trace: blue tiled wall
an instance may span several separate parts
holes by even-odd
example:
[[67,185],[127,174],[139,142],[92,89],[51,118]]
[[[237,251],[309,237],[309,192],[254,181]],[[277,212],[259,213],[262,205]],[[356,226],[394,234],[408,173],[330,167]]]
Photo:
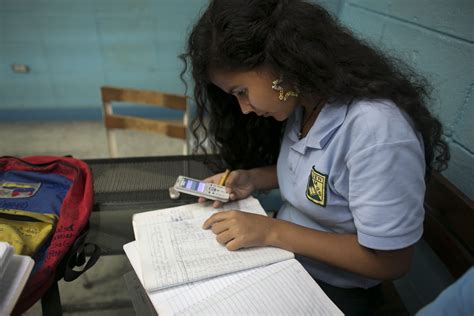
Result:
[[[178,75],[183,66],[177,56],[183,51],[186,35],[201,9],[207,4],[206,0],[0,0],[0,121],[29,120],[101,119],[99,87],[103,84],[161,90],[177,93],[184,93],[184,87]],[[32,71],[27,74],[16,74],[11,69],[11,64],[27,64]],[[336,14],[340,7],[340,0],[321,0],[321,2]]]
[[474,75],[474,1],[464,0],[439,1],[425,0],[409,1],[405,0],[345,0],[340,11],[340,20],[360,36],[383,48],[387,52],[407,61],[418,71],[427,77],[434,87],[431,109],[444,125],[446,138],[450,144],[452,157],[449,168],[444,174],[460,189],[472,199],[474,198],[474,104],[473,99]]
[[[24,0],[0,0],[0,120],[71,119],[99,119],[101,115],[99,87],[106,84],[160,90],[176,93],[184,93],[184,87],[178,76],[182,66],[177,56],[183,51],[185,36],[200,9],[206,4],[206,0]],[[10,69],[13,63],[29,65],[31,71],[27,74],[16,74]]]

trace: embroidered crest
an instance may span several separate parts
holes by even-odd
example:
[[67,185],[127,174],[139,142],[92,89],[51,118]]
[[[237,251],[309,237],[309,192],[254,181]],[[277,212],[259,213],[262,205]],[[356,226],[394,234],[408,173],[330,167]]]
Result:
[[308,181],[306,193],[306,197],[312,202],[321,206],[326,207],[326,190],[327,176],[317,171],[313,165]]
[[41,183],[25,183],[10,181],[2,180],[0,183],[0,198],[26,198],[31,197],[37,192],[41,185]]

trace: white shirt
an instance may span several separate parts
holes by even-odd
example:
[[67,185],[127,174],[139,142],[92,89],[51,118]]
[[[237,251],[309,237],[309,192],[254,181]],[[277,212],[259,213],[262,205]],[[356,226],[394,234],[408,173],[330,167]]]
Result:
[[[361,245],[369,248],[381,250],[393,250],[407,247],[415,243],[422,236],[424,212],[423,205],[425,186],[424,177],[425,169],[424,150],[421,138],[414,129],[410,119],[389,100],[369,101],[362,100],[349,105],[326,104],[305,138],[298,140],[297,134],[301,125],[302,108],[297,108],[292,116],[288,120],[278,160],[277,169],[279,186],[284,203],[278,214],[278,218],[320,231],[339,233],[356,234]],[[380,281],[370,279],[306,258],[300,258],[304,266],[313,277],[332,285],[346,288],[357,287],[367,288],[376,285]]]

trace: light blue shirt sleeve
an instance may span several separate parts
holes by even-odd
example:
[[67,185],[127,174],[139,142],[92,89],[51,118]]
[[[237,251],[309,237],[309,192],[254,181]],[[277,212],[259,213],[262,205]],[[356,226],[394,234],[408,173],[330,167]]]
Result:
[[359,243],[372,249],[385,250],[399,249],[410,245],[421,237],[424,212],[423,205],[423,199],[425,187],[424,178],[424,159],[422,150],[417,140],[405,140],[401,141],[375,144],[353,155],[348,162],[349,174],[349,205],[353,215],[358,237]]
[[422,226],[424,215],[423,203],[425,191],[425,165],[424,152],[421,136],[416,133],[410,123],[396,107],[390,104],[360,103],[358,112],[354,115],[352,133],[348,136],[353,138],[347,154],[347,167],[349,171],[348,182],[348,193],[349,207],[353,215],[358,237],[359,243],[369,248],[381,250],[389,250],[400,249],[411,245],[421,237],[423,231]]
[[462,316],[470,316],[474,315],[474,267],[471,267],[466,273],[455,282],[444,290],[435,300],[416,313],[416,316],[449,316],[453,315]]

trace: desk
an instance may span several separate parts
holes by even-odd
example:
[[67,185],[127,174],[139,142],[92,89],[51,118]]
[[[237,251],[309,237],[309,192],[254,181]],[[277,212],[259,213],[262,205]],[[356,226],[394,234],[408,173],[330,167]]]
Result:
[[[150,157],[99,159],[84,160],[91,169],[94,179],[94,205],[90,220],[90,230],[86,241],[98,245],[102,250],[102,256],[113,255],[120,255],[115,257],[124,257],[123,245],[134,240],[132,221],[133,214],[153,210],[197,202],[197,197],[182,194],[178,200],[170,200],[168,188],[173,186],[178,175],[185,175],[198,179],[203,179],[214,173],[205,163],[203,156],[163,156],[161,157]],[[93,295],[88,294],[80,303],[73,302],[73,307],[69,307],[69,312],[80,310],[96,310],[119,308],[130,308],[137,298],[133,298],[130,292],[130,297],[125,300],[123,295],[119,295],[116,300],[102,303]],[[95,288],[103,286],[102,273],[106,275],[108,270],[103,268],[96,271],[95,275],[99,280],[92,278],[84,282],[89,284],[83,288],[79,288],[77,292],[101,293]],[[148,308],[146,313],[136,310],[137,314],[148,314],[154,310],[146,306],[146,296],[139,297],[142,308]],[[270,194],[262,194],[262,200],[281,201]],[[262,204],[270,209],[276,209],[272,203]],[[126,291],[126,289],[115,287],[109,291]],[[129,284],[133,281],[129,278],[123,284]],[[124,273],[125,277],[131,277],[130,273]],[[127,271],[132,271],[131,266],[127,266]],[[122,273],[118,278],[123,278]],[[99,265],[103,259],[99,259]],[[80,283],[77,287],[83,287]]]

